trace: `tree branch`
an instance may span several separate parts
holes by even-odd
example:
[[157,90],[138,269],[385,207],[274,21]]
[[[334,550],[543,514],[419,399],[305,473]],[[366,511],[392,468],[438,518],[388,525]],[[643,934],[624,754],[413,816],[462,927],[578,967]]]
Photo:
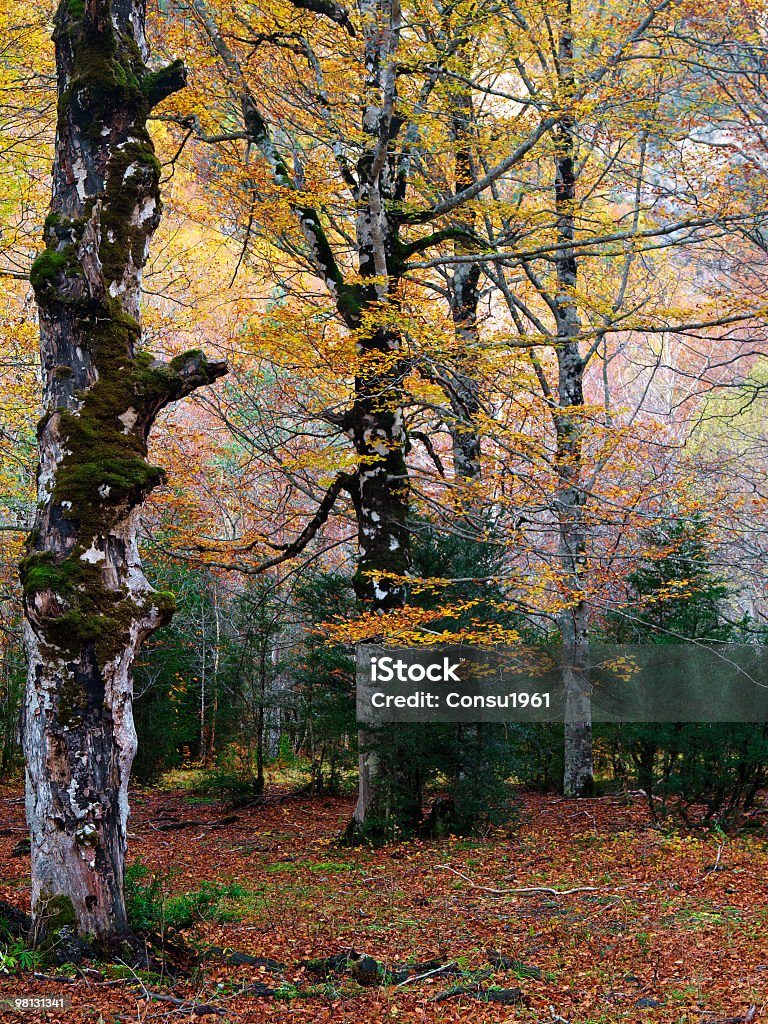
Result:
[[[267,546],[280,553],[254,567],[248,567],[249,574],[259,574],[295,557],[303,551],[327,520],[340,493],[351,488],[355,475],[342,472],[338,475],[321,500],[314,515],[301,532],[293,541],[287,544],[279,545],[266,541]],[[238,554],[246,553],[265,541],[259,540],[237,549]],[[201,544],[197,544],[194,549],[202,552],[210,550]]]
[[228,367],[226,361],[209,361],[201,350],[190,350],[167,362],[160,360],[153,360],[141,370],[140,381],[142,388],[143,407],[141,417],[146,436],[159,412],[167,405],[189,395],[197,389],[210,384],[228,372]]
[[[204,0],[190,0],[190,5],[200,20],[213,46],[231,76],[230,87],[240,104],[248,140],[258,148],[271,170],[273,179],[279,187],[296,192],[286,163],[274,142],[267,123],[260,110],[237,58],[224,39]],[[323,280],[336,303],[339,312],[350,328],[357,327],[359,317],[356,286],[346,285],[325,232],[321,225],[319,213],[313,208],[298,202],[293,205],[309,248],[312,265]],[[316,0],[323,3],[327,0]]]
[[182,60],[178,59],[160,70],[148,72],[142,79],[141,85],[142,91],[147,98],[150,110],[169,96],[185,87],[187,83],[187,73],[186,68]]
[[447,240],[462,240],[482,245],[482,240],[468,228],[455,226],[441,229],[413,242],[401,244],[401,253],[405,259]]
[[294,7],[323,15],[346,30],[351,37],[357,37],[348,12],[344,7],[329,0],[289,0]]

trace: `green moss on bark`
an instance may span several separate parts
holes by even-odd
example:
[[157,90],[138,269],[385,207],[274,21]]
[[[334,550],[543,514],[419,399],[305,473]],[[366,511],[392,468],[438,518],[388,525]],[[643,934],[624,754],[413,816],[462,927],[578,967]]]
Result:
[[55,211],[50,211],[46,217],[44,223],[44,231],[43,229],[44,238],[48,237],[49,232],[55,232],[56,228],[62,224],[64,219],[60,213]]
[[92,934],[78,935],[78,921],[72,900],[64,894],[51,895],[45,888],[32,912],[38,923],[37,942],[37,949],[43,965],[59,966],[65,963],[79,963],[96,955],[95,939]]
[[[102,238],[100,256],[106,285],[121,279],[126,268],[131,262],[135,268],[144,264],[146,240],[160,213],[159,187],[161,168],[147,131],[135,131],[129,140],[121,143],[113,152],[106,173],[106,200],[102,214]],[[147,206],[139,223],[135,223],[134,216],[138,197]]]
[[84,19],[78,12],[77,1],[75,13],[68,4],[66,20],[60,23],[57,32],[64,32],[69,36],[74,58],[71,79],[67,87],[59,95],[59,115],[69,114],[93,143],[98,142],[102,124],[109,123],[111,113],[118,109],[139,117],[142,111],[148,112],[147,101],[141,87],[141,79],[145,70],[141,54],[134,40],[126,35],[118,36],[113,29],[98,28]]
[[[66,86],[59,94],[58,131],[62,146],[75,139],[78,159],[78,191],[89,194],[66,216],[55,208],[45,220],[44,237],[47,247],[33,263],[31,280],[43,318],[57,324],[63,344],[88,351],[77,377],[89,384],[73,395],[64,381],[75,374],[66,364],[50,370],[52,383],[59,382],[58,408],[50,408],[39,429],[51,428],[63,455],[56,470],[49,511],[54,535],[65,541],[59,554],[44,550],[40,534],[29,537],[29,554],[20,567],[25,599],[40,642],[80,663],[86,651],[94,652],[101,667],[130,646],[133,623],[150,615],[168,622],[176,605],[172,594],[130,594],[126,586],[115,588],[113,572],[104,572],[104,558],[122,566],[120,527],[127,516],[163,478],[163,470],[147,462],[147,430],[159,407],[184,391],[187,357],[166,366],[139,349],[140,323],[122,307],[123,286],[129,290],[132,305],[137,299],[136,273],[144,265],[147,245],[160,215],[159,186],[161,170],[145,123],[152,106],[184,84],[184,66],[179,60],[156,72],[147,69],[131,29],[116,29],[114,19],[98,24],[88,17],[83,0],[68,0],[57,10],[56,48],[69,72]],[[62,722],[77,723],[89,698],[73,677],[60,692]],[[61,201],[68,214],[73,194],[63,191]],[[98,263],[92,257],[93,239],[98,239]],[[196,363],[205,363],[202,353],[195,352]]]
[[157,71],[153,71],[144,75],[141,82],[141,88],[149,106],[153,107],[168,95],[177,90],[186,80],[186,70],[182,60],[178,59],[167,66]]
[[361,288],[357,285],[349,285],[342,283],[338,285],[338,293],[337,306],[342,315],[354,322],[358,321],[362,314],[363,308],[363,297]]
[[79,272],[80,268],[76,258],[74,245],[69,245],[60,250],[54,249],[47,249],[40,253],[34,261],[30,270],[30,282],[39,301],[56,294],[60,293],[61,286],[69,271]]
[[[20,563],[20,573],[25,598],[29,604],[38,593],[49,591],[57,597],[55,609],[47,612],[44,625],[44,641],[58,650],[77,658],[85,645],[92,644],[99,664],[104,665],[124,649],[126,637],[134,620],[154,608],[161,621],[168,621],[173,610],[165,595],[148,594],[146,605],[139,606],[125,591],[111,589],[104,585],[99,564],[83,560],[84,544],[78,544],[69,556],[57,562],[51,552],[34,552]],[[66,725],[73,725],[85,706],[85,697],[77,684],[70,680],[60,694],[60,718]]]
[[[115,320],[97,347],[101,376],[82,396],[78,411],[60,410],[58,427],[66,453],[59,466],[52,496],[62,518],[76,520],[78,540],[68,556],[58,562],[50,551],[33,551],[19,566],[25,597],[29,603],[36,593],[50,590],[59,600],[44,618],[44,640],[53,647],[76,658],[86,645],[92,645],[101,666],[125,649],[132,623],[153,611],[162,624],[170,620],[176,607],[173,593],[149,594],[138,603],[125,592],[104,586],[99,555],[82,558],[89,551],[102,552],[105,537],[163,478],[163,470],[146,462],[146,444],[141,424],[134,430],[130,420],[167,399],[181,388],[182,373],[191,361],[204,368],[206,359],[198,349],[178,357],[169,364],[155,364],[149,354],[141,350],[132,358],[126,355],[126,331],[132,330],[136,322],[114,309]],[[75,683],[59,712],[63,723],[77,725],[83,707]]]
[[68,896],[61,894],[53,896],[49,895],[44,891],[40,897],[40,904],[35,910],[36,914],[44,916],[48,931],[53,932],[57,931],[63,927],[76,927],[77,921],[72,901]]
[[25,596],[30,596],[37,592],[51,590],[64,596],[70,594],[76,585],[83,582],[88,568],[87,564],[68,559],[61,563],[56,563],[53,553],[48,551],[35,552],[22,560],[20,564],[20,575]]
[[85,9],[85,5],[84,0],[68,0],[67,5],[67,11],[71,19],[80,20],[84,17]]
[[165,624],[169,622],[175,612],[177,607],[176,596],[173,592],[167,591],[159,591],[152,595],[159,614]]
[[204,355],[201,349],[191,349],[171,359],[169,365],[172,371],[179,372],[190,360],[197,359],[205,359]]

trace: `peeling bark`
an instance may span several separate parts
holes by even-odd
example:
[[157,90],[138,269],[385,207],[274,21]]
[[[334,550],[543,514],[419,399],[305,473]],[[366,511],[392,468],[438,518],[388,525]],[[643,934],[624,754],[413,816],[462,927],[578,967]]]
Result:
[[173,595],[154,592],[143,574],[136,541],[140,505],[163,473],[147,462],[147,438],[157,414],[165,405],[222,376],[227,367],[193,350],[165,364],[141,348],[139,317],[141,273],[160,217],[159,166],[145,122],[152,107],[186,83],[180,61],[157,71],[147,67],[144,0],[62,0],[56,15],[54,34],[59,102],[51,210],[45,224],[45,249],[33,264],[31,279],[39,309],[45,411],[39,426],[38,511],[20,571],[24,592],[25,640],[29,666],[25,706],[26,804],[32,844],[32,911],[37,939],[65,925],[106,950],[133,942],[126,916],[123,889],[129,775],[136,747],[132,710],[132,665],[140,642],[173,614]]

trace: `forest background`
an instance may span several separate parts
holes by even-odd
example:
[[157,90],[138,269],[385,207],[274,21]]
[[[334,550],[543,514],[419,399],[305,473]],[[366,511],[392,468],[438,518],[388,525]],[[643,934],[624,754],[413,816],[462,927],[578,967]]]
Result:
[[[315,785],[336,787],[355,750],[350,644],[370,638],[408,644],[448,641],[588,643],[589,639],[763,641],[765,616],[765,55],[762,12],[748,3],[592,7],[458,4],[362,9],[355,16],[334,5],[245,7],[192,2],[151,9],[148,24],[156,59],[185,58],[190,82],[155,111],[150,122],[161,160],[164,216],[143,277],[144,343],[165,357],[198,347],[228,360],[227,378],[160,415],[150,453],[166,477],[144,506],[142,554],[156,588],[176,593],[176,618],[146,645],[137,668],[138,777],[190,760],[259,791],[268,757],[302,754]],[[29,277],[48,207],[56,102],[50,36],[53,9],[7,6],[3,13],[2,204],[3,317],[0,650],[2,764],[8,771],[17,757],[24,667],[17,567],[34,509],[35,428],[41,409],[35,304]],[[525,781],[557,786],[563,767],[562,739],[535,729],[509,740]],[[590,785],[591,763],[566,735],[566,791]],[[444,739],[418,769],[425,782],[446,770]],[[384,110],[387,138],[371,138],[371,112]],[[611,739],[603,770],[618,762]],[[372,159],[385,173],[366,182]],[[379,226],[364,220],[379,205]]]
[[[159,414],[149,456],[162,470],[142,512],[140,545],[147,576],[177,610],[171,622],[146,643],[136,664],[134,710],[139,736],[135,776],[146,783],[178,765],[199,765],[211,790],[255,798],[271,761],[298,763],[316,792],[339,793],[359,775],[359,800],[347,838],[470,831],[507,813],[508,782],[585,797],[598,785],[641,786],[657,816],[673,801],[680,812],[725,826],[753,808],[765,781],[767,737],[760,727],[591,728],[586,710],[578,727],[435,728],[355,734],[353,653],[355,643],[559,643],[569,652],[567,690],[594,640],[766,642],[766,256],[768,252],[764,14],[753,3],[559,4],[360,4],[352,11],[330,2],[247,5],[191,1],[150,8],[147,25],[156,62],[185,61],[189,79],[149,114],[165,208],[142,275],[142,346],[171,361],[202,349],[228,365],[224,378]],[[36,428],[42,409],[37,313],[60,268],[39,251],[63,235],[48,213],[57,103],[51,32],[54,10],[4,4],[0,110],[2,329],[0,392],[0,760],[10,778],[19,763],[25,664],[21,635],[23,597],[39,592],[29,561],[18,575],[35,512]],[[71,3],[60,17],[83,17]]]

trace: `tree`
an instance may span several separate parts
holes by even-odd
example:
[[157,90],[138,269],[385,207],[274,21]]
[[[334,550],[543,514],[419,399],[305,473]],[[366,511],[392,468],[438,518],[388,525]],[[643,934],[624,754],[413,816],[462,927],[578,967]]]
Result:
[[[353,583],[362,610],[383,617],[406,606],[411,565],[409,517],[411,492],[404,407],[404,379],[410,370],[409,341],[403,314],[409,258],[471,235],[464,209],[518,163],[555,122],[549,118],[531,129],[523,117],[520,132],[479,182],[469,177],[465,115],[455,109],[454,135],[465,155],[449,186],[429,176],[433,159],[443,160],[446,142],[439,130],[433,139],[424,127],[431,109],[444,110],[439,94],[453,82],[452,60],[485,21],[474,7],[459,10],[455,20],[443,19],[438,34],[420,11],[403,11],[398,0],[358,0],[353,11],[335,3],[292,3],[290,11],[250,9],[233,13],[200,0],[189,3],[209,49],[217,55],[229,102],[218,129],[235,113],[238,130],[205,132],[198,116],[179,112],[178,122],[203,140],[242,139],[261,156],[262,168],[243,176],[249,199],[264,192],[273,196],[269,241],[325,286],[337,316],[355,340],[352,391],[339,409],[327,410],[323,417],[347,438],[355,453],[354,471],[339,473],[302,537],[310,540],[342,491],[349,493],[357,523],[358,558]],[[376,788],[376,761],[368,736],[361,736],[359,797],[352,828],[382,817],[386,796]],[[280,81],[260,90],[248,48],[267,46],[276,63],[287,63],[286,95],[299,94],[288,118]],[[316,195],[306,185],[314,160],[305,153],[309,138],[328,160]],[[474,321],[472,288],[454,304],[458,330]],[[471,392],[459,402],[458,416],[470,418],[477,401]],[[477,445],[458,475],[478,475]],[[408,817],[418,816],[417,787],[412,786]],[[354,78],[345,69],[350,48],[354,56]],[[286,231],[286,213],[301,236]],[[284,557],[294,557],[302,548],[292,544]],[[413,14],[415,33],[402,31]],[[334,47],[326,44],[327,32],[334,32]],[[458,372],[472,392],[472,380]]]
[[[607,492],[606,472],[627,448],[618,440],[628,427],[641,439],[643,391],[627,413],[616,407],[610,382],[630,331],[637,331],[637,346],[649,363],[659,334],[690,331],[697,341],[702,328],[713,329],[713,349],[725,363],[734,353],[722,354],[715,339],[729,324],[754,317],[754,307],[703,301],[707,287],[672,287],[664,280],[674,266],[683,281],[691,269],[722,257],[719,239],[727,232],[732,243],[765,210],[763,197],[755,196],[749,213],[743,200],[743,169],[723,158],[716,174],[705,158],[701,141],[711,134],[711,90],[702,95],[702,72],[682,40],[677,13],[665,2],[643,11],[589,13],[567,0],[549,6],[534,1],[530,11],[540,11],[545,29],[526,8],[509,7],[514,23],[528,27],[538,60],[518,67],[525,88],[544,110],[558,110],[548,168],[544,156],[520,183],[515,217],[507,216],[510,229],[528,233],[525,246],[533,257],[520,253],[484,266],[504,297],[514,329],[514,344],[528,347],[530,361],[552,428],[549,514],[555,527],[539,516],[540,539],[556,531],[557,547],[547,561],[558,565],[556,586],[560,593],[558,625],[562,640],[566,707],[564,791],[571,796],[589,793],[592,785],[591,725],[588,692],[589,631],[597,606],[598,579],[608,536],[617,544],[641,502],[642,481],[659,471],[661,435],[647,434],[648,452],[656,450],[657,467],[649,474],[638,460],[635,497],[621,487],[621,516]],[[742,93],[751,76],[742,58],[720,79],[721,87]],[[742,130],[733,100],[724,106],[737,139]],[[697,22],[708,26],[719,36],[714,9],[708,9]],[[506,271],[522,270],[524,286],[514,288]],[[644,512],[653,518],[665,512],[646,499]],[[642,381],[647,393],[655,376],[652,365]],[[627,404],[636,397],[626,390],[620,398]],[[729,177],[728,189],[720,188],[720,177]],[[665,249],[663,263],[654,250]],[[689,188],[678,187],[683,174]],[[747,14],[737,33],[744,33]]]
[[144,0],[63,0],[56,14],[54,36],[59,96],[51,210],[45,225],[45,247],[29,274],[39,308],[45,411],[39,429],[38,509],[22,568],[28,664],[24,738],[27,778],[27,811],[32,843],[32,909],[39,936],[66,923],[107,949],[131,940],[123,894],[128,778],[136,746],[131,707],[133,659],[141,641],[172,615],[174,595],[153,592],[142,571],[136,541],[140,503],[163,475],[147,461],[147,438],[161,408],[224,375],[226,366],[192,350],[165,364],[141,347],[139,313],[141,276],[150,242],[160,218],[160,167],[145,123],[152,108],[186,83],[181,61],[155,71],[148,66]]
[[[768,729],[764,724],[720,723],[665,723],[606,726],[602,730],[618,755],[616,759],[623,767],[626,757],[635,769],[637,781],[647,795],[650,814],[655,821],[663,818],[673,808],[687,824],[698,820],[726,826],[753,804],[758,790],[765,785]],[[727,620],[726,609],[733,592],[727,580],[714,571],[718,554],[710,526],[701,517],[667,522],[647,536],[647,552],[627,579],[627,602],[607,617],[607,635],[613,642],[654,644],[705,643],[724,644],[742,642],[751,625],[746,618],[737,624]]]

